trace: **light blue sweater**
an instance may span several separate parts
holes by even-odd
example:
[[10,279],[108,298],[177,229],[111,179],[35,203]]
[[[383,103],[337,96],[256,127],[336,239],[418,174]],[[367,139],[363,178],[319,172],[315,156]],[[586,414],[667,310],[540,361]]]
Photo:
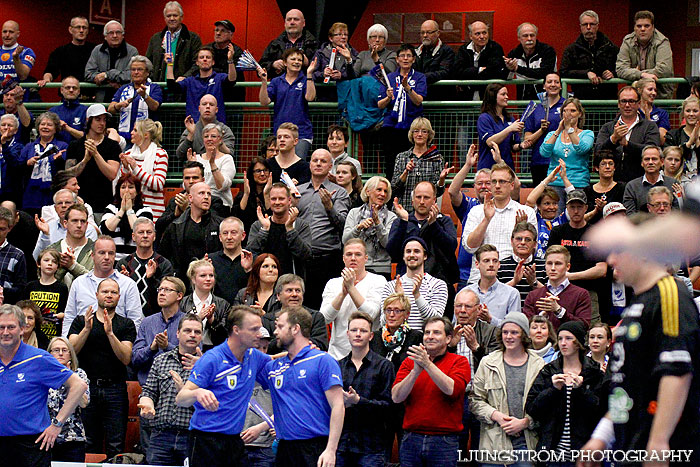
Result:
[[[583,130],[579,135],[580,140],[578,145],[561,143],[561,134],[552,145],[545,143],[553,136],[554,131],[548,133],[545,138],[543,143],[540,148],[540,155],[546,158],[550,158],[550,162],[548,172],[551,172],[559,163],[560,158],[564,160],[566,164],[566,172],[569,179],[575,188],[582,188],[588,186],[590,182],[590,175],[589,164],[592,152],[594,141],[594,133],[590,130]],[[549,185],[556,186],[564,186],[563,182],[559,176]]]

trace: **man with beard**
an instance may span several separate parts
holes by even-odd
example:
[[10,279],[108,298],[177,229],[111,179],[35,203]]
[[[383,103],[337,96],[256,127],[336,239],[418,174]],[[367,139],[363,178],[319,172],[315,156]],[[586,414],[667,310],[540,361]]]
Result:
[[277,452],[276,467],[295,467],[301,465],[333,466],[344,419],[345,408],[340,366],[333,357],[311,346],[309,341],[312,324],[312,317],[303,307],[292,306],[283,308],[275,324],[275,335],[282,348],[287,351],[287,355],[268,363],[262,371],[261,384],[271,392],[277,437],[280,441]]
[[248,239],[247,248],[256,256],[263,253],[270,253],[275,255],[280,263],[279,275],[291,273],[304,277],[304,262],[311,257],[311,247],[308,241],[311,234],[308,224],[298,217],[299,209],[293,206],[291,192],[288,186],[280,182],[275,182],[269,192],[271,216],[264,214],[258,207],[258,221],[252,224]]
[[482,306],[479,312],[479,318],[498,327],[508,313],[521,311],[521,302],[519,293],[516,289],[499,281],[497,276],[500,265],[499,254],[495,246],[488,244],[483,244],[474,254],[476,265],[480,273],[479,280],[466,287],[478,295]]
[[207,352],[195,364],[187,382],[177,395],[176,402],[179,407],[190,407],[194,405],[194,413],[190,421],[188,456],[190,467],[221,467],[241,464],[245,452],[244,443],[240,435],[243,430],[246,414],[256,378],[262,382],[259,372],[264,370],[266,363],[270,361],[270,357],[257,350],[261,336],[262,319],[253,308],[245,306],[236,306],[231,309],[226,319],[228,337],[226,341]]
[[[154,360],[146,382],[142,386],[143,390],[138,404],[142,421],[146,419],[156,434],[150,438],[150,446],[145,449],[148,463],[152,465],[182,465],[187,457],[187,443],[189,423],[194,409],[177,407],[175,400],[178,392],[184,385],[183,381],[187,379],[199,352],[203,332],[200,318],[194,314],[187,314],[177,320],[177,344],[170,350],[160,353]],[[167,291],[165,295],[181,296],[180,294]],[[164,279],[164,287],[171,287]]]
[[[99,452],[104,442],[108,459],[124,451],[129,403],[127,392],[127,367],[131,360],[132,345],[136,337],[136,329],[132,320],[115,314],[120,298],[120,286],[114,278],[106,278],[98,284],[96,294],[97,306],[90,306],[82,310],[86,313],[75,318],[70,325],[70,331],[65,333],[80,359],[80,366],[87,374],[90,381],[90,404],[82,410],[81,417],[85,427],[86,441],[86,452]],[[107,242],[98,239],[98,244]]]

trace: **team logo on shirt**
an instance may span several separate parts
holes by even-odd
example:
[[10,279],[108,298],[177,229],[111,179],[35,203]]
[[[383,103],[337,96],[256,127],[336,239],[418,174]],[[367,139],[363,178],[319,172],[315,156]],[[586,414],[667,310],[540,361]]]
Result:
[[10,57],[10,54],[8,53],[4,53],[0,56],[0,60],[3,61],[8,61]]
[[303,89],[303,83],[299,82],[296,86],[296,90],[300,90],[299,91]]
[[282,387],[283,383],[283,374],[282,374],[275,376],[275,381],[274,385],[276,389],[280,389]]
[[214,78],[210,78],[209,83],[210,86],[215,84],[215,80]]
[[627,338],[631,341],[636,341],[640,336],[642,332],[642,329],[640,324],[636,322],[632,322],[628,327],[627,332]]
[[79,117],[74,117],[74,119],[73,124],[75,125],[79,125],[81,122],[81,118]]
[[228,388],[232,390],[236,388],[237,382],[237,375],[228,375],[227,378],[227,382]]
[[17,380],[14,382],[25,382],[25,374],[23,373],[18,373],[17,376]]
[[613,423],[622,424],[627,423],[629,419],[629,411],[633,406],[633,401],[622,387],[616,387],[610,395],[609,398],[609,413]]
[[305,369],[301,369],[299,374],[298,379],[302,379],[306,378],[306,371]]

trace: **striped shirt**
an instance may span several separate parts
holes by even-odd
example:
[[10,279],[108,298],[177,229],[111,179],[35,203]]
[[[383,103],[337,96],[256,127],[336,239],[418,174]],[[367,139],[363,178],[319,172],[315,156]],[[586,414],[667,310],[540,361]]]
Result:
[[566,408],[564,424],[561,437],[556,450],[565,454],[565,458],[567,461],[571,461],[571,419],[570,421],[571,404],[572,386],[565,386],[566,392]]
[[[395,292],[396,284],[396,280],[400,278],[404,294],[411,304],[411,310],[407,322],[411,329],[418,330],[422,330],[423,325],[426,320],[431,317],[438,317],[444,314],[448,296],[446,283],[442,280],[425,273],[424,277],[419,290],[420,294],[419,298],[416,302],[413,293],[414,281],[405,275],[397,277],[397,279],[386,283],[381,295],[381,304],[391,294]],[[383,326],[385,323],[385,318],[383,312],[381,316]]]
[[[164,189],[168,165],[168,154],[164,149],[159,147],[155,151],[155,159],[152,172],[147,171],[142,168],[143,161],[136,160],[138,165],[136,169],[130,169],[122,166],[120,175],[124,175],[130,172],[141,181],[142,202],[145,207],[150,207],[153,215],[154,222],[158,220],[165,210]],[[134,148],[133,148],[125,154],[130,155]]]
[[[501,261],[497,275],[498,280],[506,284],[514,278],[516,269],[520,260],[521,259],[511,256]],[[545,268],[545,260],[540,258],[533,259],[532,256],[524,263],[524,266],[530,266],[534,264],[536,278],[542,285],[546,284],[548,279]],[[520,281],[513,286],[519,291],[521,302],[521,306],[524,305],[527,296],[534,288],[528,282],[524,275]]]

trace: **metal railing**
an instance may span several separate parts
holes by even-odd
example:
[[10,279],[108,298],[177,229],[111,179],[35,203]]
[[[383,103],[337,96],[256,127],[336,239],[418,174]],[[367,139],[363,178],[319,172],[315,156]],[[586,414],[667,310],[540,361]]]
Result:
[[[467,149],[471,143],[477,142],[476,121],[480,113],[481,101],[424,101],[424,114],[431,122],[436,132],[435,144],[439,147],[446,161],[458,166],[464,163]],[[237,175],[234,183],[242,182],[243,173],[256,155],[260,141],[270,133],[271,126],[272,106],[264,107],[257,102],[225,102],[227,121],[237,138],[235,159],[237,168]],[[158,111],[164,128],[162,145],[169,155],[168,184],[179,184],[183,161],[178,160],[175,154],[184,125],[185,102],[163,102]],[[365,178],[384,171],[380,160],[379,145],[377,139],[363,138],[350,130],[349,152],[361,161]],[[335,102],[311,102],[309,105],[316,147],[325,147],[326,127],[333,123],[342,123]],[[617,112],[617,102],[613,100],[583,100],[586,113],[585,128],[597,132],[602,125],[613,118]],[[541,84],[542,80],[478,80],[473,81],[443,80],[432,86],[486,85],[490,83],[513,84]],[[680,125],[679,110],[681,100],[656,100],[656,105],[667,110],[670,114],[672,128]],[[526,150],[514,156],[517,174],[525,181],[529,180],[530,151]],[[28,110],[43,111],[60,104],[59,102],[47,103],[25,103]],[[588,79],[562,79],[562,95],[566,97],[569,84],[589,84]],[[530,101],[509,101],[511,113],[518,117],[520,112]],[[235,86],[248,87],[260,87],[260,81],[237,82]],[[682,83],[687,81],[683,78],[664,78],[657,81],[661,83]],[[620,79],[610,79],[607,83],[626,84],[630,82]],[[38,88],[37,83],[21,83],[25,88]],[[81,87],[88,88],[100,87],[92,83],[81,83]],[[59,88],[61,83],[47,83],[46,88]],[[335,86],[321,83],[317,87]],[[167,83],[157,83],[163,87]]]

